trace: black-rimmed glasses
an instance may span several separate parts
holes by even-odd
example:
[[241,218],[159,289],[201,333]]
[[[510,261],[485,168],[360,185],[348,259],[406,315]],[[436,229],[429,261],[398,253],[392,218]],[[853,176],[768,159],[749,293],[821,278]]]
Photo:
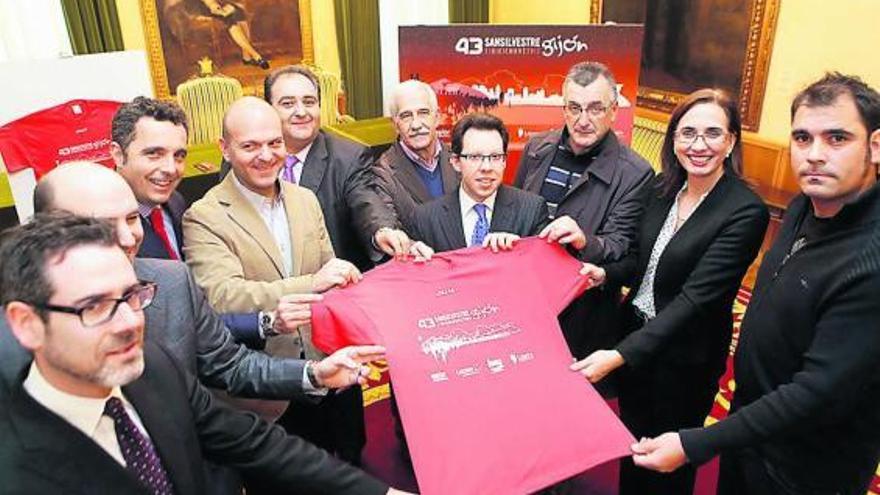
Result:
[[157,283],[141,281],[130,289],[119,298],[105,298],[92,301],[78,307],[63,306],[45,303],[28,303],[36,308],[51,311],[77,315],[84,327],[94,327],[110,321],[115,315],[120,305],[125,301],[133,311],[139,311],[148,307],[154,299],[157,289]]

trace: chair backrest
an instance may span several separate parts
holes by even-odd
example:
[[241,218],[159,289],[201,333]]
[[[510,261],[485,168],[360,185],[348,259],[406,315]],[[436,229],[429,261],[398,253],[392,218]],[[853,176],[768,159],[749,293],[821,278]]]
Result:
[[316,66],[308,66],[314,72],[319,81],[322,101],[321,110],[321,121],[323,126],[331,126],[342,123],[349,123],[355,120],[349,116],[340,114],[338,106],[339,97],[342,90],[340,77],[334,73],[326,71]]
[[228,77],[216,75],[209,75],[188,80],[177,87],[177,100],[186,113],[189,123],[189,145],[216,143],[221,136],[223,116],[231,103],[243,96],[242,87],[238,80]]
[[659,172],[661,168],[661,152],[667,126],[666,122],[660,122],[643,117],[635,116],[633,128],[632,143],[632,149],[638,153],[649,162],[655,171]]

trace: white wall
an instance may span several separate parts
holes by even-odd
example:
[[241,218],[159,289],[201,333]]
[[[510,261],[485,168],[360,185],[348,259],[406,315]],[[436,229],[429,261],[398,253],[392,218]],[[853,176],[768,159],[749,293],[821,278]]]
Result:
[[384,113],[388,115],[388,100],[391,91],[399,81],[398,26],[448,24],[448,0],[420,0],[416,2],[405,0],[379,0],[381,61],[382,73],[383,107]]

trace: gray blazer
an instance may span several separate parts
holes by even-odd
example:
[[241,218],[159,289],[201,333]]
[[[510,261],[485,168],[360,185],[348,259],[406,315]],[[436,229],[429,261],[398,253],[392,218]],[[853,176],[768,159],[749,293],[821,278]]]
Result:
[[[398,141],[385,151],[374,163],[372,167],[380,193],[387,202],[392,204],[399,218],[405,229],[410,235],[413,225],[413,215],[417,206],[429,202],[433,199],[419,175],[413,163],[402,150]],[[459,187],[460,175],[455,171],[450,163],[450,153],[448,147],[442,144],[438,162],[445,195],[451,193]]]
[[[280,399],[302,396],[303,360],[274,358],[236,343],[218,315],[211,309],[202,292],[195,283],[185,264],[175,261],[137,258],[133,263],[138,279],[153,281],[159,286],[154,302],[144,311],[146,323],[146,339],[157,342],[170,351],[184,369],[197,376],[204,385],[225,390],[235,396]],[[0,381],[4,386],[0,388],[0,399],[4,396],[21,372],[31,362],[31,355],[19,345],[10,330],[4,316],[0,314]]]

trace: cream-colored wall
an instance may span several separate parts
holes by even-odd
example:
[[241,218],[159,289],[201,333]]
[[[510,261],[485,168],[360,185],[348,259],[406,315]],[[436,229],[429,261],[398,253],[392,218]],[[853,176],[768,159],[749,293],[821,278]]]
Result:
[[773,141],[782,143],[787,142],[790,129],[789,105],[792,98],[803,86],[820,77],[827,69],[858,75],[874,88],[880,88],[880,64],[875,53],[880,45],[880,30],[877,23],[880,18],[880,0],[840,0],[830,3],[826,0],[781,0],[781,4],[760,124],[759,135]]
[[[333,0],[311,0],[311,13],[313,29],[315,64],[325,70],[339,75],[341,73],[336,38],[336,32],[334,6]],[[145,40],[139,0],[116,0],[117,7],[124,43],[126,49],[145,49]]]
[[589,15],[591,0],[554,0],[550,2],[545,2],[530,0],[490,0],[489,11],[489,22],[497,24],[585,24],[589,22]]

